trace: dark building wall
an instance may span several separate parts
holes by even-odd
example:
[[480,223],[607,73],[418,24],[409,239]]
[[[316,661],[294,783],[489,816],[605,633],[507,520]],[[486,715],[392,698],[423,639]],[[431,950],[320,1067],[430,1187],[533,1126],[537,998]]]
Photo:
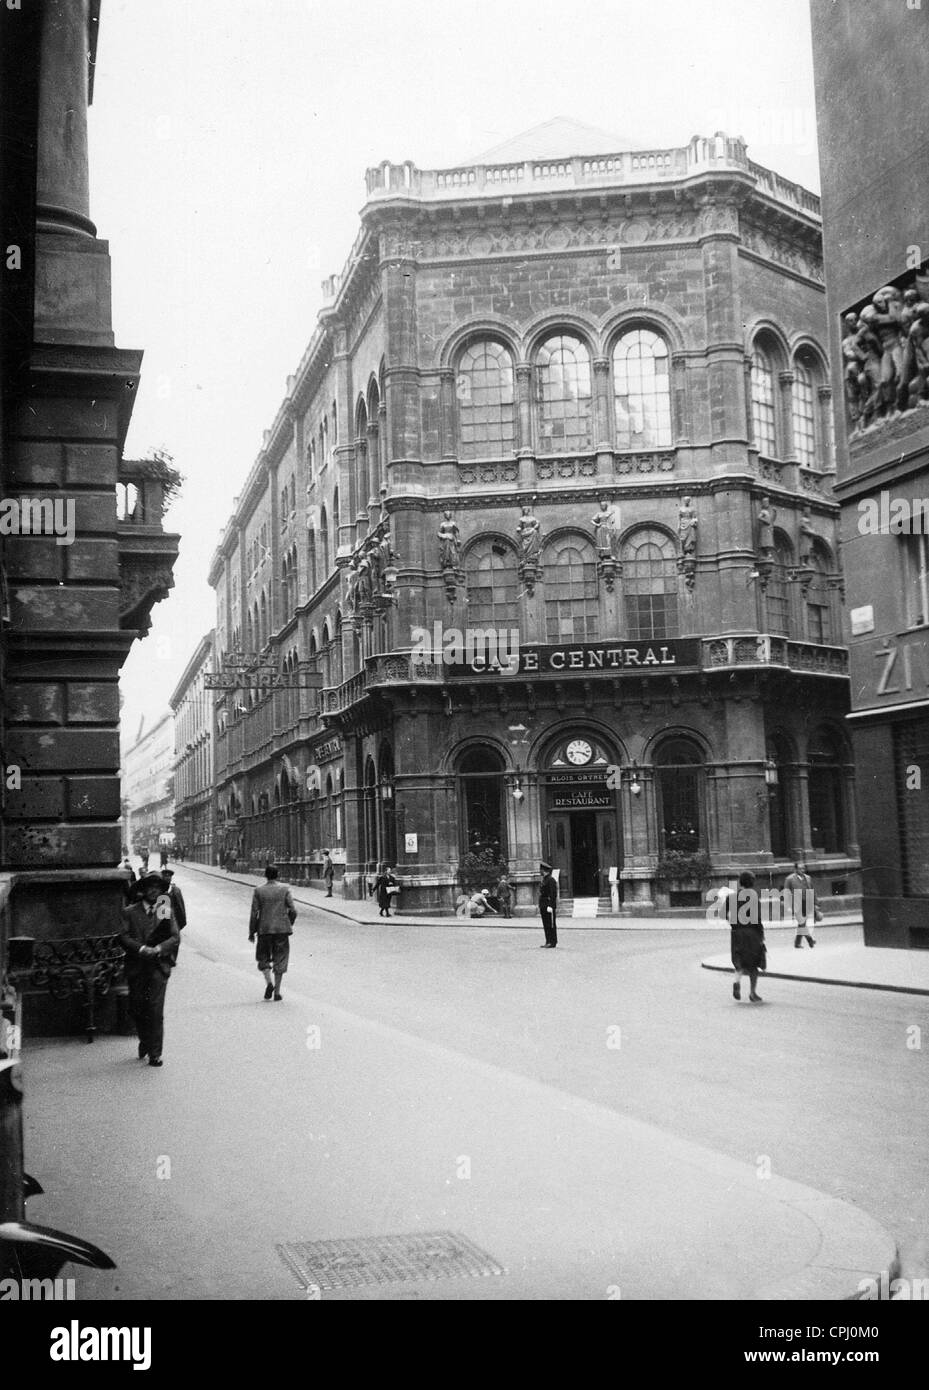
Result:
[[[824,223],[824,243],[837,443],[837,496],[841,502],[852,704],[849,726],[855,751],[864,878],[865,939],[870,945],[929,946],[926,913],[928,890],[902,872],[907,858],[925,858],[929,843],[929,761],[901,763],[904,733],[919,740],[929,718],[929,668],[926,661],[928,615],[919,599],[918,538],[894,533],[887,523],[891,502],[911,503],[929,495],[929,409],[910,395],[908,410],[881,409],[864,429],[854,420],[843,398],[842,314],[865,307],[882,286],[917,287],[920,299],[928,300],[929,216],[925,177],[929,121],[918,96],[929,80],[929,10],[897,0],[875,0],[863,6],[811,0]],[[873,533],[864,517],[884,499],[883,523]],[[920,766],[923,784],[906,786],[905,766]]]

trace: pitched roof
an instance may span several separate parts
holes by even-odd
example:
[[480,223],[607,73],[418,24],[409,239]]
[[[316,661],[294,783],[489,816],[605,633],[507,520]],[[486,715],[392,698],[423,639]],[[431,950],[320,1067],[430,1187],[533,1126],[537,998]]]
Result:
[[462,166],[516,162],[534,159],[565,158],[574,156],[616,153],[639,147],[626,137],[563,117],[556,117],[523,132],[480,154],[462,161]]

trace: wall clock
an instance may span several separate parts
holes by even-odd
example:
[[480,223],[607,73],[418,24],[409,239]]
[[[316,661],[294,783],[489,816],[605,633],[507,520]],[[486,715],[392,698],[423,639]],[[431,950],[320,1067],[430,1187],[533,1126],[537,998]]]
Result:
[[566,754],[569,761],[575,765],[584,765],[591,760],[593,752],[591,745],[584,739],[574,739],[567,745]]

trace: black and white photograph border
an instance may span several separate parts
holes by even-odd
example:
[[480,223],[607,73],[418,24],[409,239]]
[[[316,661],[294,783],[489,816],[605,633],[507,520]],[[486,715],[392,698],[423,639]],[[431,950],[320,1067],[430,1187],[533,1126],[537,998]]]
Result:
[[111,1362],[163,1375],[180,1352],[169,1309],[232,1321],[236,1302],[293,1303],[613,1302],[625,1336],[648,1345],[669,1302],[715,1331],[720,1362],[895,1365],[908,1331],[875,1305],[929,1300],[926,1080],[929,940],[929,208],[925,192],[929,0],[611,0],[583,17],[552,1],[369,0],[3,0],[0,4],[0,425],[0,1296],[31,1329],[30,1364]]

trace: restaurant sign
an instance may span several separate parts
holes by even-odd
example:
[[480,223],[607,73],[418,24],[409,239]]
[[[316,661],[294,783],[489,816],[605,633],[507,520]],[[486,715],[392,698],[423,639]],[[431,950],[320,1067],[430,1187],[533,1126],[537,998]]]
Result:
[[586,788],[578,788],[571,791],[561,791],[553,793],[550,798],[549,803],[551,809],[611,809],[615,803],[614,798],[608,793],[604,791],[593,791]]

